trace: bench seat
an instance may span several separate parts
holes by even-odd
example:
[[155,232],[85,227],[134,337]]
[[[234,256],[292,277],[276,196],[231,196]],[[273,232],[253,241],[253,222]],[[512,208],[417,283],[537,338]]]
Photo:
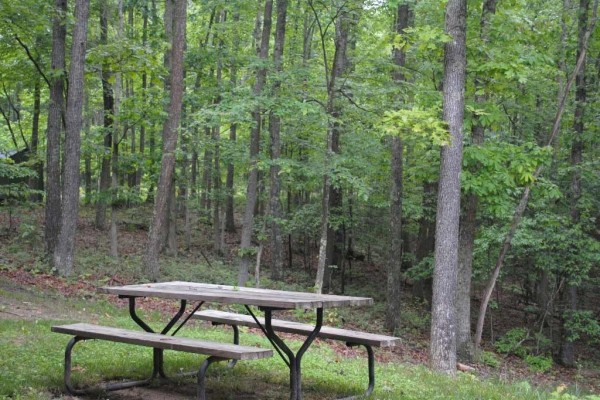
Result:
[[[369,397],[373,392],[375,381],[375,362],[374,353],[372,347],[392,347],[400,343],[400,338],[396,337],[351,330],[322,326],[317,335],[319,338],[342,341],[346,342],[346,346],[355,346],[360,345],[364,346],[367,351],[368,369],[368,377],[369,381],[367,391],[361,396],[354,396],[345,398],[345,400],[363,398]],[[228,325],[232,327],[234,331],[234,343],[239,343],[239,335],[238,326],[256,327],[264,329],[265,321],[263,317],[257,317],[258,323],[254,320],[253,316],[215,310],[204,310],[195,312],[192,316],[193,318],[210,322],[215,325]],[[283,320],[271,319],[271,325],[274,331],[308,336],[314,331],[315,327],[309,324],[287,321]],[[235,360],[231,362],[235,365]]]
[[161,334],[110,327],[84,323],[68,324],[51,327],[52,332],[67,334],[74,336],[67,346],[65,353],[65,384],[70,394],[84,394],[91,390],[75,390],[70,381],[71,371],[71,352],[75,344],[81,340],[96,339],[149,347],[155,349],[153,374],[151,378],[141,381],[133,381],[101,386],[102,390],[116,390],[128,387],[144,385],[149,383],[157,376],[157,358],[162,359],[162,352],[158,357],[156,351],[170,350],[201,354],[210,356],[203,363],[196,374],[198,378],[198,399],[205,400],[205,386],[204,379],[206,371],[213,362],[224,360],[253,360],[272,356],[273,350],[234,344],[222,343],[190,338],[169,336]]
[[244,360],[250,360],[273,356],[272,350],[226,343],[221,343],[197,339],[181,337],[161,335],[161,334],[95,325],[86,323],[77,323],[69,325],[55,326],[51,328],[53,332],[69,334],[75,336],[84,337],[88,339],[98,339],[131,344],[167,350],[171,350],[201,354],[229,359]]
[[[400,343],[400,338],[396,337],[338,328],[322,326],[317,336],[321,338],[348,342],[353,344],[362,345],[367,345],[375,347],[392,347]],[[195,312],[193,318],[204,320],[219,324],[234,325],[252,327],[259,327],[251,316],[235,313],[213,310],[204,310]],[[314,330],[314,326],[303,323],[273,319],[272,326],[274,330],[286,333],[305,335],[309,334]],[[264,318],[258,317],[260,324],[264,326]]]

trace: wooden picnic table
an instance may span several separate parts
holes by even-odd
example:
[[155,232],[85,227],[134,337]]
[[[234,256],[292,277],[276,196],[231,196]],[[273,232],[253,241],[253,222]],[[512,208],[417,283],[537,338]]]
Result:
[[[98,288],[99,292],[116,295],[129,300],[129,311],[133,320],[146,331],[155,332],[136,314],[136,299],[142,297],[152,297],[176,300],[180,302],[180,309],[160,333],[174,335],[204,303],[237,304],[243,305],[272,344],[289,368],[290,372],[290,400],[302,400],[301,379],[301,361],[304,354],[318,335],[323,323],[323,308],[355,306],[369,306],[373,304],[373,298],[334,295],[240,287],[190,282],[175,281],[119,286],[109,286]],[[275,331],[272,325],[272,317],[274,310],[313,309],[316,314],[313,331],[309,335],[295,354]],[[155,372],[163,376],[162,350],[155,350]],[[188,302],[199,302],[194,308],[173,331],[171,331],[185,313]],[[259,320],[250,306],[255,306],[264,312],[264,320]]]

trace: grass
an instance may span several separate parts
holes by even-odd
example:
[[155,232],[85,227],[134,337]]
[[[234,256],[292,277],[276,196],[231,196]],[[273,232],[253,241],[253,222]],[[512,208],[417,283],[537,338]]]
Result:
[[[0,274],[0,312],[9,303],[38,305],[44,312],[21,319],[0,319],[0,399],[19,399],[38,400],[59,399],[64,396],[63,371],[64,350],[69,336],[50,332],[51,325],[86,321],[118,327],[135,328],[125,308],[115,306],[107,296],[75,291],[67,297],[58,291],[44,290],[27,286],[15,289]],[[576,389],[560,388],[547,390],[536,388],[524,381],[509,383],[496,379],[485,379],[461,372],[455,379],[432,372],[425,367],[394,362],[377,362],[374,400],[457,399],[517,399],[546,400],[584,398],[588,400],[600,400],[598,396],[577,396]],[[366,358],[362,349],[347,357],[335,351],[327,342],[317,341],[303,358],[303,390],[306,400],[334,399],[364,392],[367,384]],[[242,362],[230,370],[222,362],[210,367],[207,378],[208,397],[223,399],[250,398],[268,400],[288,399],[288,372],[284,364],[276,354],[272,359]],[[151,349],[96,340],[77,344],[73,353],[73,384],[85,386],[112,379],[139,379],[147,377],[151,370]],[[92,237],[93,230],[83,234],[89,243],[78,248],[76,267],[77,275],[64,283],[86,282],[95,285],[107,284],[111,276],[133,282],[144,282],[139,254],[122,255],[118,262],[106,256],[106,239]],[[236,269],[211,258],[212,268],[207,267],[203,259],[193,254],[161,258],[162,280],[185,280],[227,284],[236,284]],[[376,306],[363,310],[327,310],[326,323],[336,325],[342,320],[355,322],[357,329],[372,330],[379,325],[383,310],[383,293],[376,285],[364,286],[364,282],[357,279],[347,286],[347,294],[375,297]],[[41,241],[29,242],[17,239],[1,243],[0,269],[25,269],[34,273],[44,272],[46,267],[40,259]],[[213,328],[198,321],[191,321],[180,334],[225,342],[232,341],[231,329],[224,327]],[[205,357],[177,352],[165,352],[167,374],[197,369]],[[263,287],[292,290],[304,290],[312,285],[312,277],[302,275],[302,271],[295,271],[285,283],[262,279]],[[403,337],[420,331],[428,323],[427,314],[420,311],[411,312],[407,303],[405,331],[397,333]],[[195,384],[192,378],[168,387],[183,398],[193,397]],[[265,338],[242,328],[241,344],[271,347]],[[165,317],[158,312],[141,313],[152,326],[160,327]],[[375,350],[386,359],[398,360],[397,356],[388,358],[384,350]],[[291,346],[297,349],[302,344],[296,340]],[[294,313],[295,318],[303,318],[303,313]],[[107,397],[99,395],[87,399]]]
[[[64,390],[62,381],[64,349],[69,336],[49,332],[52,325],[86,320],[108,325],[129,328],[136,327],[124,310],[105,301],[75,300],[55,298],[57,306],[72,310],[77,318],[24,320],[0,319],[0,398],[41,400],[60,397]],[[374,399],[538,399],[570,398],[563,394],[546,392],[532,387],[526,383],[509,384],[480,379],[470,374],[461,374],[455,379],[436,374],[421,366],[378,363],[376,375],[377,381]],[[326,342],[318,341],[306,355],[303,361],[303,385],[306,400],[329,399],[363,392],[366,386],[366,359],[361,355],[354,358],[347,358],[335,352]],[[142,347],[98,341],[87,341],[77,345],[73,354],[74,370],[73,379],[74,385],[91,385],[104,380],[147,377],[151,369],[151,350]],[[227,398],[234,398],[241,393],[258,393],[262,399],[285,399],[288,382],[287,370],[278,356],[270,359],[248,362],[241,362],[232,370],[220,364],[211,367],[208,376],[209,393],[224,393]],[[214,328],[194,320],[180,335],[226,342],[232,341],[231,330],[225,327]],[[203,358],[195,355],[175,352],[166,352],[167,373],[197,369]],[[242,330],[242,344],[269,347],[264,337]],[[156,312],[149,312],[143,316],[152,324],[159,324],[162,316]],[[192,395],[193,380],[187,379],[182,395]],[[18,292],[17,298],[31,298]],[[7,296],[13,292],[3,291],[0,295]],[[293,347],[298,348],[301,342],[295,341]],[[53,297],[41,296],[38,300]]]

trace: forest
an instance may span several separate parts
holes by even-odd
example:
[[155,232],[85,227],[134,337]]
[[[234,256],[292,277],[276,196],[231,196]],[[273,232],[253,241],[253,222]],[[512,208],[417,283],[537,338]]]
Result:
[[[304,290],[321,293],[360,294],[360,287],[378,286],[382,332],[401,335],[407,325],[404,310],[415,305],[431,319],[421,328],[428,339],[428,365],[434,370],[455,376],[457,364],[482,362],[490,350],[511,354],[545,371],[556,365],[571,368],[600,364],[600,37],[597,27],[598,0],[72,0],[0,0],[0,204],[2,243],[0,267],[9,241],[40,237],[35,253],[43,271],[70,280],[82,273],[78,251],[82,214],[107,241],[106,257],[123,258],[123,230],[141,230],[144,250],[137,260],[145,281],[161,281],[164,259],[200,253],[200,262],[219,260],[235,273],[235,282],[220,283],[260,287],[294,281],[295,275],[307,275]],[[516,316],[495,331],[491,313]]]

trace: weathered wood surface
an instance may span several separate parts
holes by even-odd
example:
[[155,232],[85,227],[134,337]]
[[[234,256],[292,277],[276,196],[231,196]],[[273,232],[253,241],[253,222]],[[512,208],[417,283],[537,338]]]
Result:
[[[400,338],[396,337],[338,328],[323,326],[319,332],[318,337],[328,339],[350,342],[356,344],[368,345],[378,347],[391,347],[399,344]],[[212,310],[204,310],[194,313],[193,318],[204,320],[221,324],[248,326],[249,327],[259,327],[252,317],[248,315]],[[314,329],[314,325],[282,320],[272,320],[272,326],[275,331],[280,331],[286,333],[305,335],[310,334]],[[264,326],[264,318],[258,317],[259,322]]]
[[162,349],[180,351],[200,354],[238,360],[247,360],[258,359],[272,356],[272,350],[254,347],[214,342],[197,339],[169,336],[158,334],[96,325],[85,323],[78,323],[68,325],[54,326],[50,329],[54,332],[73,335],[90,339],[98,339]]
[[230,286],[188,282],[164,282],[160,283],[153,283],[133,285],[100,287],[98,292],[125,296],[148,297],[156,297],[172,299],[184,299],[190,301],[198,301],[215,302],[225,304],[235,304],[252,305],[262,307],[289,309],[341,307],[342,306],[367,306],[373,304],[373,299],[364,297],[341,296],[301,292],[284,291]]

